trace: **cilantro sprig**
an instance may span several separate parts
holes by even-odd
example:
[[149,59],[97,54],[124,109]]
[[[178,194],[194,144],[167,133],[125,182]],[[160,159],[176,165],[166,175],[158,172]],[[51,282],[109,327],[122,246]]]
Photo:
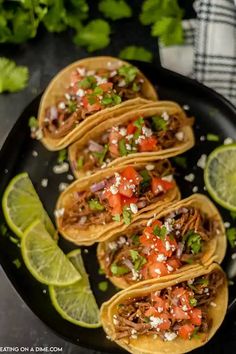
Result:
[[101,0],[99,4],[99,9],[103,14],[105,17],[109,18],[114,21],[114,20],[118,20],[124,18],[128,18],[132,16],[132,10],[130,6],[123,0]]
[[23,89],[27,86],[29,77],[29,72],[27,67],[23,66],[17,66],[15,62],[6,58],[2,57],[0,57],[0,93],[5,92],[15,92],[19,91]]

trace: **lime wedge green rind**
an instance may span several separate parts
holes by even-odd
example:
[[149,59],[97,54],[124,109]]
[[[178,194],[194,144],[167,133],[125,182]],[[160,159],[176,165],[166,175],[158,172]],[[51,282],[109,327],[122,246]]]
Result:
[[22,256],[26,266],[30,272],[36,279],[42,283],[49,285],[53,284],[59,286],[69,285],[81,279],[81,277],[79,273],[67,257],[58,246],[56,242],[53,240],[40,220],[36,220],[25,232],[22,238],[21,247]]
[[83,262],[81,254],[80,249],[78,249],[71,252],[67,255],[70,260],[75,267],[80,273],[82,278],[77,282],[71,285],[63,287],[49,286],[49,292],[51,299],[53,305],[59,314],[66,320],[76,325],[89,328],[96,328],[101,326],[100,322],[99,313],[99,309],[96,302],[95,298],[91,290],[88,278]]
[[26,229],[31,225],[34,220],[38,219],[45,224],[45,226],[50,235],[55,236],[55,229],[49,217],[44,209],[42,204],[29,177],[27,173],[21,173],[16,176],[11,180],[6,189],[3,196],[2,203],[3,212],[7,223],[10,228],[17,236],[22,237]]
[[236,211],[236,144],[230,144],[221,146],[215,149],[208,157],[206,165],[204,172],[204,178],[206,187],[208,191],[211,196],[218,204],[231,211]]

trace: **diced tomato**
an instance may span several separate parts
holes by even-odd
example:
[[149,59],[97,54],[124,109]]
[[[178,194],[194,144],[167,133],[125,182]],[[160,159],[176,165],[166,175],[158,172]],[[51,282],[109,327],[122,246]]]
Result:
[[171,321],[169,319],[167,314],[163,313],[162,313],[157,316],[163,320],[163,321],[159,326],[158,324],[158,328],[160,328],[160,330],[167,330],[169,329],[171,325]]
[[155,309],[156,308],[163,308],[163,310],[166,310],[168,307],[168,305],[166,301],[159,296],[157,295],[154,294],[156,293],[152,293],[151,296],[151,300],[153,301]]
[[189,313],[191,323],[197,326],[200,326],[201,324],[202,313],[201,309],[195,308],[193,308]]
[[129,166],[127,166],[120,174],[129,181],[132,181],[133,184],[137,185],[141,182],[142,178],[139,174],[133,167]]
[[166,236],[165,240],[161,240],[160,238],[156,237],[155,246],[155,247],[158,251],[158,252],[163,254],[168,257],[171,257],[173,251],[172,251],[170,242],[169,241]]
[[154,238],[156,238],[156,236],[154,236],[151,234],[146,230],[148,228],[145,228],[145,232],[142,236],[141,235],[139,239],[140,243],[146,247],[152,247],[150,246],[154,245]]
[[121,134],[120,136],[119,132],[112,130],[109,136],[109,150],[112,155],[113,156],[117,157],[120,156],[119,148],[118,147],[118,143],[121,138]]
[[191,308],[192,308],[189,302],[189,293],[186,291],[180,298],[180,302],[182,306],[186,306],[189,311]]
[[113,83],[111,82],[106,82],[108,83],[103,83],[99,85],[100,88],[105,92],[106,92],[112,89],[113,85]]
[[150,151],[150,152],[155,150],[157,144],[157,140],[156,138],[151,136],[152,137],[146,137],[145,139],[141,139],[139,145],[139,151],[142,152],[146,152]]
[[157,278],[168,274],[168,271],[164,263],[160,262],[154,262],[156,263],[152,263],[148,264],[149,274],[151,278]]
[[94,98],[95,102],[92,104],[89,103],[89,100],[87,96],[83,96],[85,97],[82,97],[82,102],[84,107],[88,112],[97,111],[101,109],[101,105],[98,99],[98,97],[97,99],[95,95]]
[[190,339],[190,338],[194,331],[194,326],[191,324],[186,324],[182,326],[181,326],[178,331],[179,336],[184,339]]
[[122,212],[122,210],[121,197],[119,193],[115,194],[109,193],[107,196],[109,204],[112,209],[111,213],[113,214],[111,215],[121,214]]
[[127,127],[127,135],[133,134],[136,130],[137,128],[132,124],[134,123],[129,123]]
[[133,196],[134,191],[133,188],[130,187],[132,183],[133,182],[130,182],[126,179],[122,178],[118,187],[119,193],[120,193],[124,196],[129,198]]
[[149,279],[148,267],[146,263],[142,268],[141,267],[140,273],[142,276],[142,277],[144,280]]
[[173,268],[173,271],[181,267],[181,264],[180,260],[179,260],[176,258],[170,258],[172,259],[168,259],[167,264]]
[[129,198],[122,195],[121,196],[121,201],[122,207],[125,206],[132,204],[130,203],[136,204],[138,200],[138,198],[134,197]]
[[158,195],[161,191],[165,192],[173,188],[174,184],[171,182],[166,181],[161,179],[162,178],[153,177],[152,179],[151,186],[153,194]]
[[156,227],[156,225],[160,227],[162,226],[162,222],[159,220],[154,220],[152,223],[152,225],[153,229],[155,225]]
[[151,307],[145,312],[145,316],[147,316],[148,317],[157,315],[158,317],[159,314],[156,308],[155,307]]
[[180,298],[186,291],[187,290],[182,287],[177,287],[172,291],[171,295],[173,299],[174,298],[180,299]]
[[186,320],[190,318],[190,317],[187,312],[183,311],[180,307],[176,306],[174,306],[172,310],[173,310],[172,315],[174,319],[179,320]]

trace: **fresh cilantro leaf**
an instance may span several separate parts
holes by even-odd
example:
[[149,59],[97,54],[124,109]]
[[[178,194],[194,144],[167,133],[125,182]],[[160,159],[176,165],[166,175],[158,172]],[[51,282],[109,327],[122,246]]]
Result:
[[138,69],[135,67],[131,65],[122,65],[118,70],[118,74],[124,77],[125,80],[127,84],[131,83],[135,78],[138,73]]
[[18,258],[12,261],[14,262],[12,262],[16,267],[18,270],[21,266],[21,263],[19,259]]
[[159,37],[161,44],[168,46],[178,44],[183,44],[184,41],[183,34],[182,22],[181,19],[169,17],[164,17],[159,20],[152,26],[152,30],[151,32],[154,37],[156,36]]
[[119,151],[121,156],[125,156],[129,154],[128,153],[126,146],[126,142],[125,138],[121,138],[123,139],[119,140],[118,144],[119,148]]
[[121,59],[128,60],[137,60],[147,62],[152,62],[153,58],[153,56],[152,52],[151,52],[146,49],[142,47],[134,46],[127,46],[120,51],[119,56]]
[[63,149],[59,151],[58,155],[57,162],[60,163],[64,162],[67,158],[67,150],[65,149]]
[[104,292],[107,291],[108,287],[108,282],[106,281],[101,281],[103,282],[99,282],[98,286],[99,290]]
[[141,129],[144,123],[144,121],[143,117],[140,117],[134,121],[133,123],[134,127],[135,125],[136,127]]
[[130,253],[132,261],[135,262],[139,257],[139,252],[135,250],[130,250]]
[[123,214],[123,219],[125,224],[128,225],[131,223],[131,212],[126,208],[128,207],[124,207],[123,210],[123,212],[122,216]]
[[111,270],[112,274],[118,276],[126,274],[130,272],[130,271],[127,267],[123,266],[119,266],[115,263],[114,262],[111,266]]
[[176,164],[181,167],[185,169],[187,168],[187,161],[186,157],[180,156],[176,156],[178,157],[174,157],[173,159]]
[[88,201],[89,207],[92,210],[96,211],[100,211],[104,210],[104,206],[96,199],[92,199]]
[[236,245],[236,228],[234,227],[227,229],[226,234],[229,242],[232,248],[234,248]]
[[183,240],[187,243],[187,247],[190,248],[192,253],[195,254],[199,253],[201,249],[201,236],[193,231],[189,231],[184,237]]
[[74,113],[76,110],[77,106],[77,102],[71,100],[67,102],[67,109],[70,114]]
[[179,7],[178,2],[177,0],[145,0],[142,5],[142,11],[140,15],[140,20],[142,24],[146,25],[154,23],[164,17],[167,17],[182,18],[183,14],[183,10]]
[[89,52],[104,48],[109,45],[110,41],[109,34],[110,36],[110,28],[109,23],[101,19],[97,19],[91,21],[76,34],[74,38],[74,43],[78,45],[85,46]]
[[130,6],[123,0],[101,0],[99,4],[99,10],[102,12],[104,16],[113,20],[116,20],[124,18],[128,18],[132,16],[132,10]]
[[140,183],[140,190],[142,194],[144,192],[146,188],[150,186],[151,178],[151,177],[146,169],[144,170],[142,170],[138,173],[141,175],[142,179]]
[[136,246],[138,246],[140,244],[139,237],[138,235],[134,235],[130,238],[132,239],[132,243]]
[[65,20],[66,16],[66,10],[64,6],[64,1],[62,0],[58,0],[56,1],[52,1],[50,5],[51,5],[48,9],[47,13],[43,20],[43,22],[46,28],[49,32],[61,32],[65,30],[66,28]]
[[93,152],[93,154],[97,159],[100,165],[102,164],[108,151],[108,144],[105,144],[103,150],[100,152]]
[[153,117],[152,118],[152,125],[155,131],[166,131],[167,129],[167,124],[168,124],[164,119],[163,117],[159,116],[155,116]]
[[11,92],[15,92],[19,91],[23,89],[27,86],[28,82],[29,74],[28,68],[24,66],[17,66],[15,62],[6,58],[2,57],[0,57],[0,93],[8,91]]
[[211,141],[213,141],[218,142],[220,139],[218,135],[210,133],[209,132],[206,136],[206,140]]
[[202,285],[203,287],[207,287],[209,284],[209,280],[203,277],[198,279],[195,281],[196,286],[197,285],[199,284]]
[[190,305],[194,307],[197,305],[197,300],[193,297],[192,296],[189,300]]
[[160,227],[157,225],[155,225],[153,230],[153,234],[156,236],[157,236],[162,240],[164,240],[167,232],[167,230],[165,226]]
[[119,214],[117,214],[113,216],[112,219],[113,221],[120,222],[121,218]]
[[32,116],[29,118],[28,125],[31,129],[37,129],[39,127],[38,122],[38,120],[33,116]]
[[147,263],[147,261],[144,256],[139,255],[134,264],[134,268],[137,272],[138,271],[142,268],[143,265]]
[[82,169],[84,162],[84,156],[80,156],[78,159],[77,163],[77,167],[78,169]]

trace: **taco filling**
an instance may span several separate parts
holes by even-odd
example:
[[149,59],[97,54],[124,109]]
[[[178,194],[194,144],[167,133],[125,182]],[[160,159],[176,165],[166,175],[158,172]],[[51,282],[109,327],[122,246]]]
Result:
[[147,222],[147,226],[137,225],[132,227],[124,234],[109,242],[105,243],[105,251],[102,256],[105,273],[109,276],[122,277],[128,284],[132,284],[138,281],[161,277],[172,273],[183,265],[192,263],[200,259],[204,250],[204,245],[212,239],[218,233],[218,221],[208,217],[195,207],[187,206],[172,212],[157,220],[151,220]]
[[106,130],[101,136],[94,140],[90,140],[83,150],[79,150],[76,152],[75,161],[73,161],[73,165],[74,169],[83,170],[84,172],[105,167],[111,162],[117,158],[136,153],[154,152],[171,148],[180,144],[185,140],[184,133],[181,129],[184,125],[191,124],[192,121],[183,120],[177,113],[169,116],[165,110],[162,115],[158,116],[146,117],[139,116],[122,125],[118,125]]
[[113,316],[113,322],[115,330],[115,340],[123,338],[130,338],[135,339],[140,335],[151,335],[155,338],[159,337],[164,341],[171,341],[178,337],[188,340],[199,334],[208,333],[212,325],[212,319],[209,315],[209,307],[213,307],[218,306],[214,301],[225,281],[223,273],[217,269],[208,274],[195,278],[161,290],[153,292],[146,296],[140,297],[130,298],[117,305],[117,314]]
[[137,214],[140,210],[157,201],[161,200],[166,193],[175,187],[172,174],[173,170],[168,160],[163,160],[154,164],[150,164],[145,167],[137,168],[130,166],[125,167],[121,172],[116,172],[108,178],[91,185],[89,190],[78,192],[73,192],[69,206],[64,210],[61,222],[62,227],[73,226],[81,228],[86,228],[92,224],[104,225],[112,221],[119,221],[123,218],[124,223],[129,224],[133,215]]
[[103,109],[117,105],[124,101],[142,96],[142,87],[144,80],[136,67],[129,65],[124,65],[116,70],[103,69],[93,70],[88,70],[83,67],[79,67],[71,73],[70,82],[69,86],[63,96],[58,98],[56,104],[46,109],[45,114],[45,118],[43,124],[43,131],[44,135],[53,138],[60,138],[65,136],[71,131],[82,121],[88,116],[98,112]]

